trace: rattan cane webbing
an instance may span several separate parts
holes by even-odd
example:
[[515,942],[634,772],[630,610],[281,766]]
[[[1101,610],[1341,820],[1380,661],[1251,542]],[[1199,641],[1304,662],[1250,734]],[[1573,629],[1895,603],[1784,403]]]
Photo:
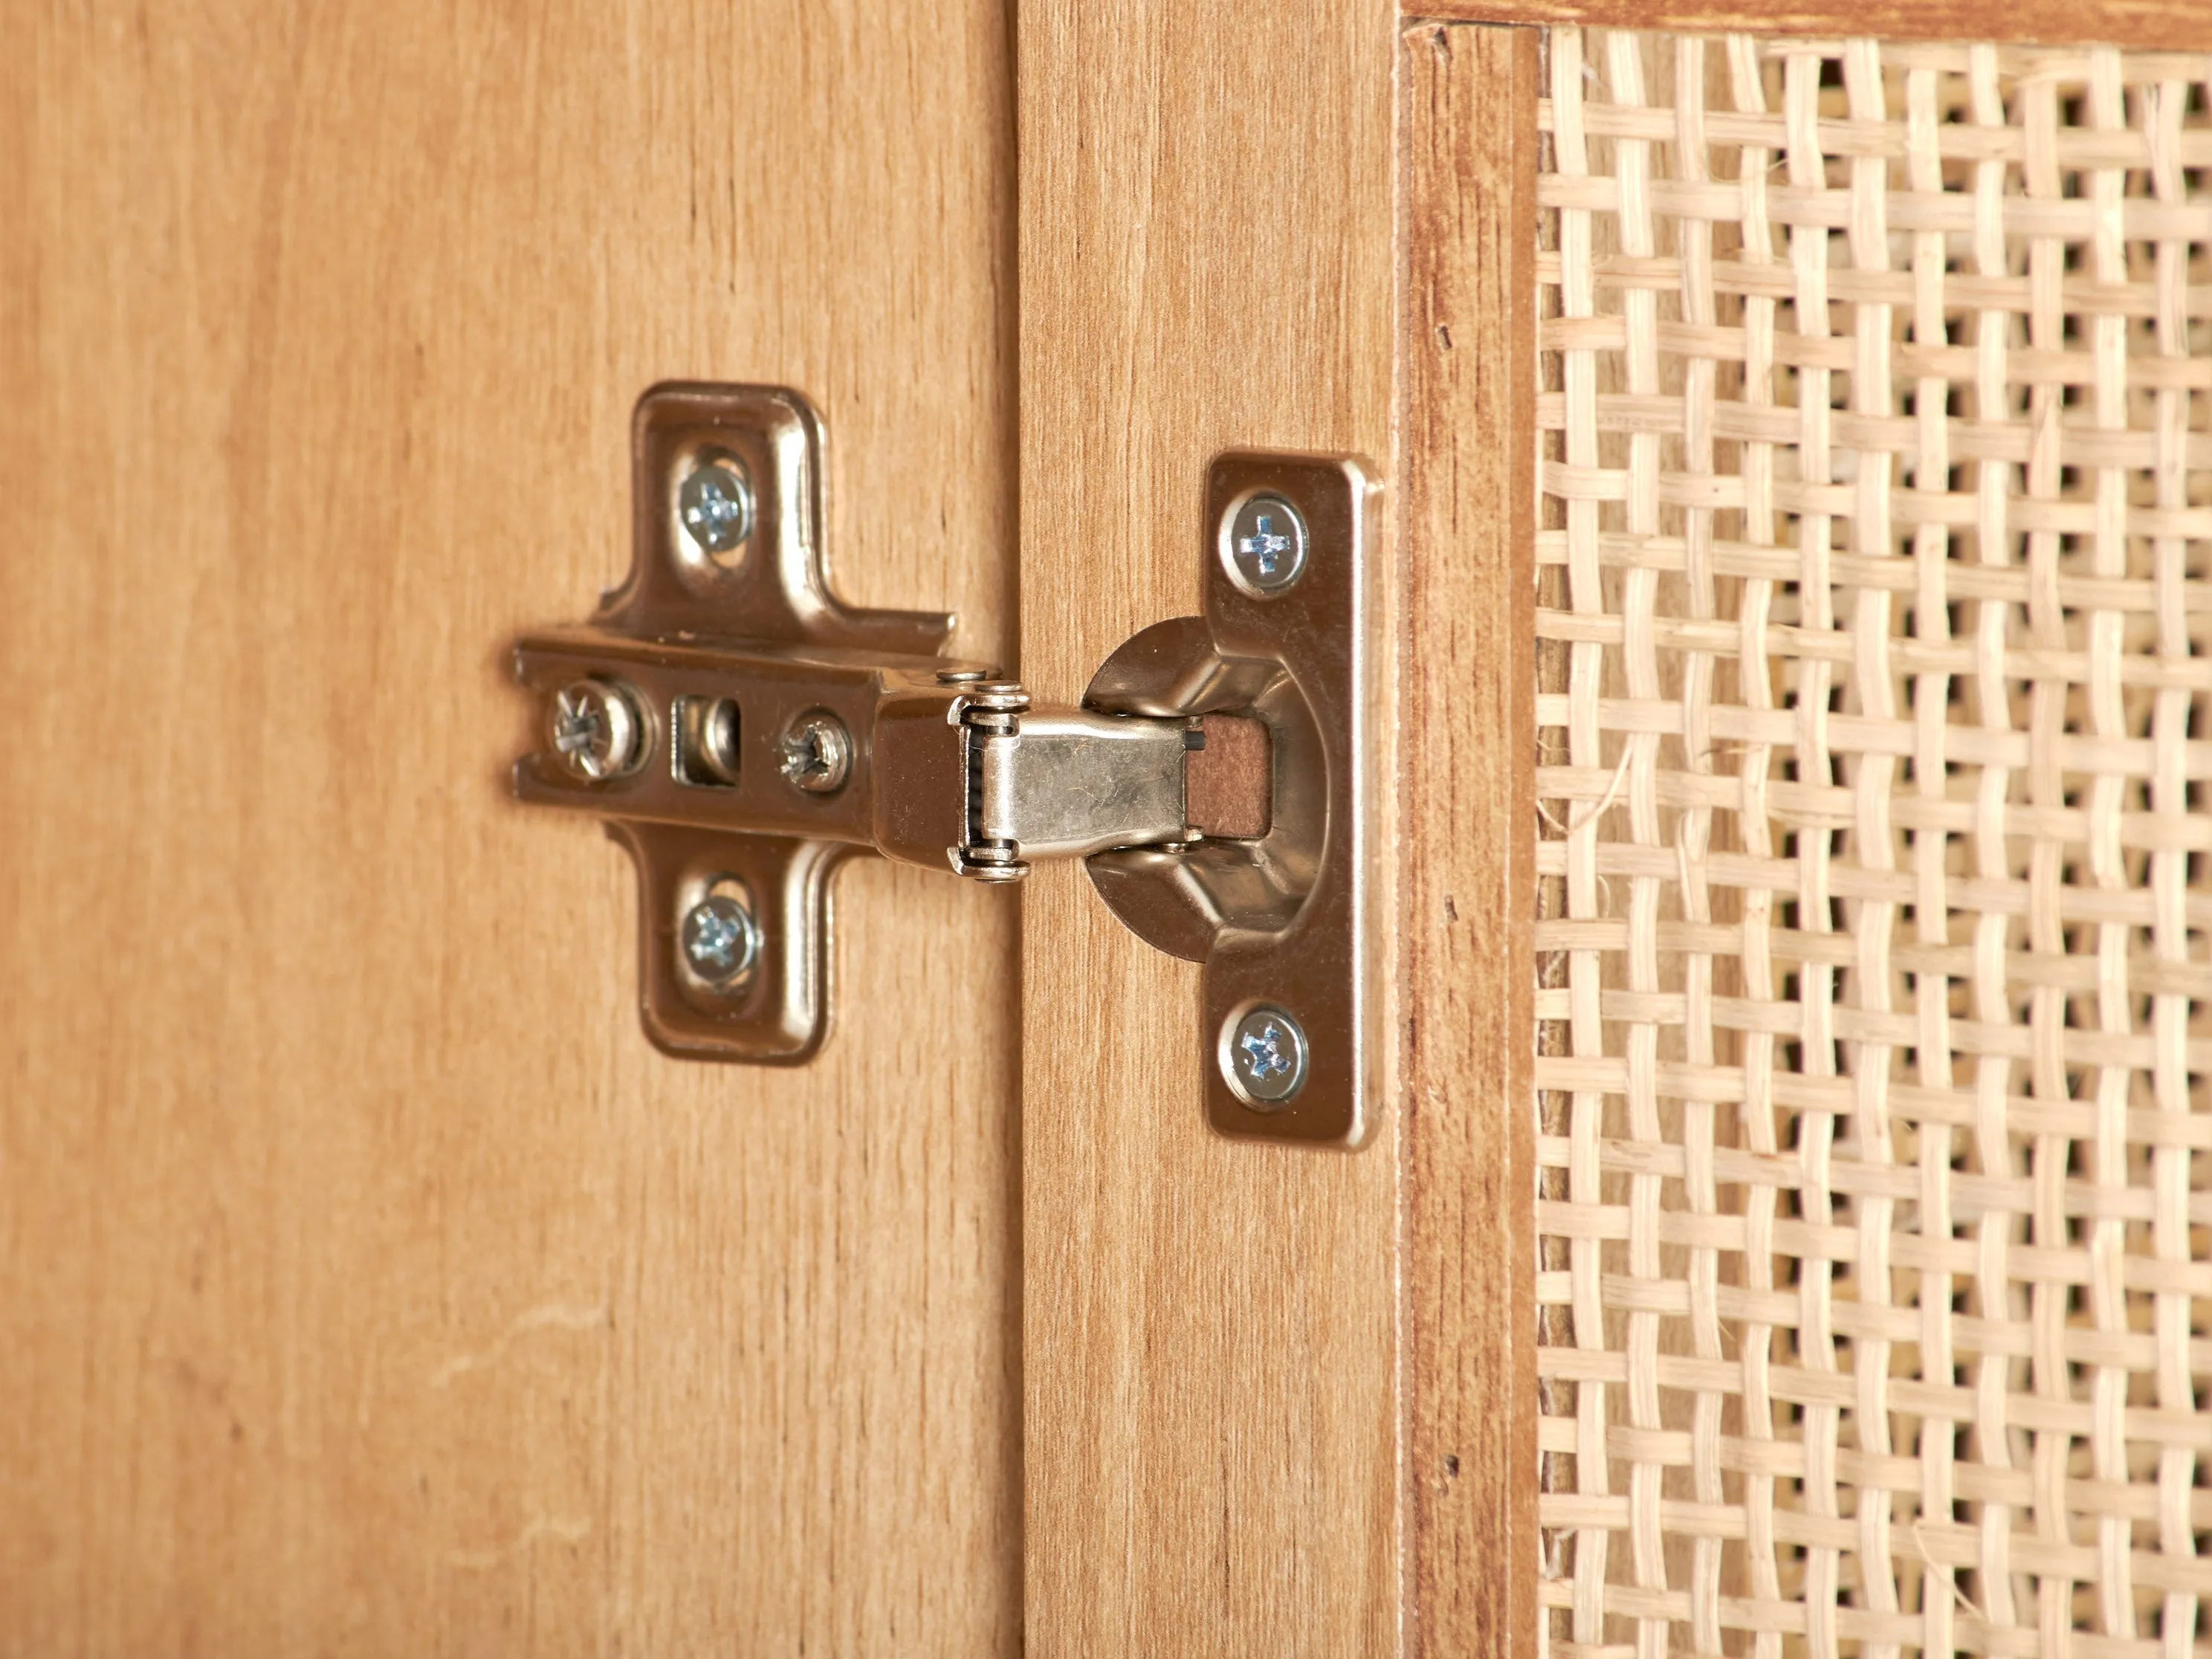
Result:
[[1547,37],[1540,240],[1541,981],[1540,1267],[1545,1642],[1550,1654],[2204,1653],[2212,1574],[2212,59],[2119,52],[1552,31]]

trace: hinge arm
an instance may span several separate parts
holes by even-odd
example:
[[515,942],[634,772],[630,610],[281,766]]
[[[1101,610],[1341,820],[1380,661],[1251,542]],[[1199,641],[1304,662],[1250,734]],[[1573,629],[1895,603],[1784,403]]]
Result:
[[963,873],[1000,880],[1020,876],[1030,860],[1085,856],[1105,850],[1181,843],[1194,838],[1186,805],[1188,754],[1203,744],[1203,735],[1188,719],[1158,719],[1070,709],[981,708],[971,703],[966,714],[969,831],[960,862]]
[[971,669],[858,664],[789,647],[738,641],[635,640],[593,627],[527,635],[515,649],[518,681],[544,696],[557,726],[563,710],[586,702],[633,738],[604,763],[554,743],[519,763],[514,787],[522,799],[687,830],[748,835],[794,835],[872,849],[894,860],[994,882],[1020,878],[1033,860],[1182,842],[1192,838],[1186,815],[1186,760],[1204,741],[1194,719],[1032,708],[1024,690]]

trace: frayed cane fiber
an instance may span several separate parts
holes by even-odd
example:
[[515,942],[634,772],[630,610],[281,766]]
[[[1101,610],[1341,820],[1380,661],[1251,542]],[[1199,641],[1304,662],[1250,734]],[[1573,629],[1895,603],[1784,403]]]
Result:
[[1553,1659],[1673,1654],[1977,1654],[2140,1659],[2206,1652],[2212,1516],[2212,60],[2140,53],[1555,31],[1548,36],[1540,198],[1540,1278],[1545,1644]]

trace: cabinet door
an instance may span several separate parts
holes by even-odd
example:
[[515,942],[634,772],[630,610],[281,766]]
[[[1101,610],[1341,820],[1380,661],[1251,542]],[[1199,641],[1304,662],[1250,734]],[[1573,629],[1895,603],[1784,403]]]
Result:
[[643,386],[673,375],[804,387],[835,435],[830,537],[854,602],[958,611],[957,649],[1002,660],[1014,649],[1012,39],[997,8],[455,3],[106,4],[15,8],[0,28],[0,641],[13,738],[0,749],[0,1650],[24,1653],[1012,1653],[1020,1625],[1016,902],[872,861],[842,877],[844,1034],[811,1068],[771,1072],[663,1060],[637,1027],[633,875],[590,823],[518,811],[504,773],[527,739],[504,647],[523,626],[579,617],[628,563],[629,411]]
[[1025,1620],[1041,1651],[2153,1655],[2201,1647],[2205,1391],[2206,760],[2205,131],[2211,25],[2202,5],[1443,0],[1419,8],[1312,5],[1248,21],[1134,7],[1025,13],[1018,61],[1024,670],[1033,689],[1066,699],[1133,629],[1195,609],[1202,470],[1226,446],[1364,453],[1388,471],[1398,785],[1374,841],[1395,866],[1395,1077],[1374,1141],[1338,1160],[1211,1139],[1199,1120],[1194,974],[1128,939],[1070,870],[1032,878],[1024,935]]

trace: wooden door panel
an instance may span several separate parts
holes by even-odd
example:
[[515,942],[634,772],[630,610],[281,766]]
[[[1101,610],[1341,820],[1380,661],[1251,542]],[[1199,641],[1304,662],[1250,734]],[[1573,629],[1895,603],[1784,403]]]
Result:
[[[2201,1276],[2183,1213],[2202,1200],[2198,941],[2203,871],[2182,754],[2203,712],[2197,397],[2205,340],[2187,290],[2203,179],[2178,160],[2203,142],[2207,14],[2184,5],[1527,5],[1459,0],[1466,19],[1561,24],[1532,32],[1428,18],[1407,29],[1401,79],[1407,267],[1399,477],[1407,539],[1407,722],[1458,781],[1407,775],[1405,903],[1409,1618],[1418,1650],[2150,1654],[2191,1640],[2203,1583],[2187,1506],[2202,1431]],[[1469,960],[1419,892],[1437,874],[1515,957]],[[1473,674],[1419,673],[1457,580]],[[1510,1218],[1472,1242],[1449,1224],[1486,1203]],[[1463,1110],[1503,1081],[1510,1120]],[[1453,873],[1446,837],[1493,861]]]
[[0,41],[0,640],[15,733],[0,758],[0,1648],[23,1652],[1011,1652],[1019,1638],[1015,905],[1006,897],[871,864],[843,878],[842,1029],[816,1066],[777,1073],[669,1062],[637,1029],[630,870],[589,825],[518,812],[503,787],[526,719],[501,647],[523,625],[580,616],[625,567],[630,402],[665,375],[785,381],[817,400],[832,434],[832,544],[854,601],[958,610],[960,650],[1000,658],[1012,646],[1012,48],[995,9],[392,3],[293,9],[200,1],[16,11]]

